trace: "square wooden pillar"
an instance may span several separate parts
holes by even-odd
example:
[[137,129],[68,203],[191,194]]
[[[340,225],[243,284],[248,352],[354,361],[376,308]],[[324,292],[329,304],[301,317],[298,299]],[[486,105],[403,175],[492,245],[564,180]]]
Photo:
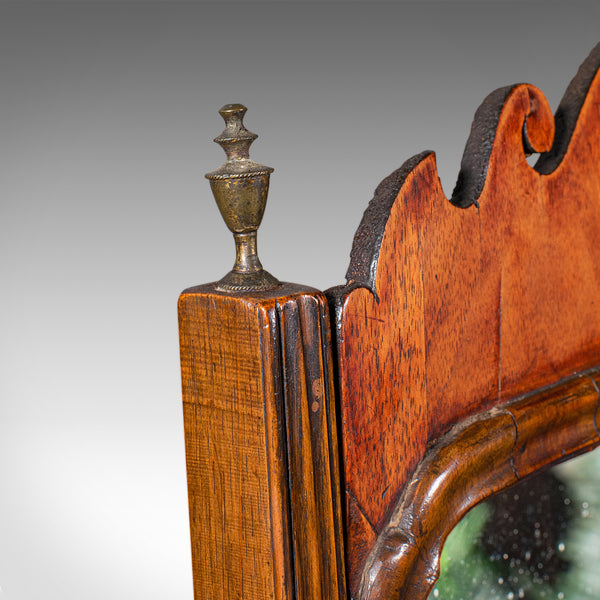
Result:
[[179,300],[180,343],[195,600],[309,600],[345,600],[345,588],[338,455],[329,316],[324,294],[313,289],[287,283],[269,292],[235,293],[217,291],[214,283],[185,290]]

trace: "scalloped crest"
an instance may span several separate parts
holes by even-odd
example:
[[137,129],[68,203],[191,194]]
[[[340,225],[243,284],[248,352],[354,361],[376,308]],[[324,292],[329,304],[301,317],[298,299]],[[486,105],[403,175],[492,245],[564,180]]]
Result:
[[[555,171],[565,157],[588,93],[600,66],[600,44],[598,44],[583,63],[568,87],[553,118],[548,103],[542,92],[532,85],[520,84],[499,88],[487,96],[476,112],[469,137],[466,144],[457,181],[450,202],[459,207],[477,206],[484,187],[489,166],[493,160],[492,151],[498,137],[504,140],[503,129],[515,119],[521,122],[521,142],[513,146],[515,161],[519,161],[527,154],[538,152],[542,154],[534,169],[545,176]],[[433,152],[425,151],[407,160],[401,167],[382,181],[377,188],[356,232],[351,252],[351,258],[346,277],[349,285],[367,287],[376,293],[374,284],[381,241],[391,209],[407,177],[421,161]],[[530,106],[519,106],[509,101],[512,94],[518,93],[521,88],[526,88],[530,98]]]

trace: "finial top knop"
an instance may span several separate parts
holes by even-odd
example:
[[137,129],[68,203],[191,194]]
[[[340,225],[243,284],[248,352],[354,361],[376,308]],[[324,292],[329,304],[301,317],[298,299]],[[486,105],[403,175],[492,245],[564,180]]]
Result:
[[225,122],[226,127],[221,134],[214,139],[225,151],[228,160],[222,166],[206,175],[207,179],[216,179],[250,177],[273,173],[273,168],[259,164],[249,159],[249,148],[258,135],[247,130],[242,122],[247,109],[243,104],[226,104],[219,111]]

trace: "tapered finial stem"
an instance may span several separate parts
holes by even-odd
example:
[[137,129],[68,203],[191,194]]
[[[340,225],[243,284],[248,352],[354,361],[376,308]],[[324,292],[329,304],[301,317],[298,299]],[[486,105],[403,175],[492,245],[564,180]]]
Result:
[[249,159],[249,147],[258,136],[247,130],[243,124],[243,117],[247,109],[242,104],[230,104],[222,107],[219,112],[225,121],[226,128],[214,141],[221,145],[227,156],[227,161],[218,169],[207,174],[214,195],[219,209],[228,227],[233,233],[236,246],[236,258],[233,269],[217,283],[218,288],[227,291],[241,291],[262,290],[276,287],[280,285],[277,279],[263,269],[257,254],[257,231],[263,216],[267,199],[270,173],[274,170]]

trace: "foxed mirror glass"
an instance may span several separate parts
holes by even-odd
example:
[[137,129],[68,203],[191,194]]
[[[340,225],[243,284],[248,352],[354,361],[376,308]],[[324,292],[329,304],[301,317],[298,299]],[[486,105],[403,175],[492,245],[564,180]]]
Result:
[[430,593],[429,600],[597,600],[600,596],[600,449],[563,463],[523,481],[472,509],[449,535],[442,552],[440,578]]

